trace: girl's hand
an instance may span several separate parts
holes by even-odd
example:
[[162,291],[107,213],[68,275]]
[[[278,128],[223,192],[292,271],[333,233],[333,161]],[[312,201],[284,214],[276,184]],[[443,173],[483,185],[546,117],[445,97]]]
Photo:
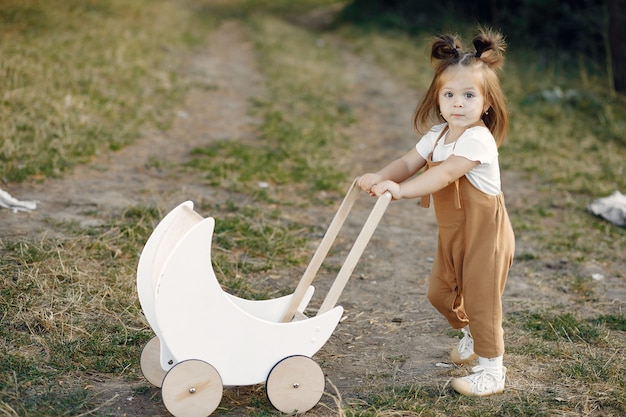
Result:
[[375,185],[371,188],[370,194],[378,197],[382,195],[388,191],[391,193],[394,200],[401,199],[400,190],[400,185],[392,181],[387,180],[379,183]]
[[384,180],[380,175],[372,173],[368,173],[359,177],[357,181],[357,185],[364,191],[368,193],[373,196],[372,189],[373,186]]

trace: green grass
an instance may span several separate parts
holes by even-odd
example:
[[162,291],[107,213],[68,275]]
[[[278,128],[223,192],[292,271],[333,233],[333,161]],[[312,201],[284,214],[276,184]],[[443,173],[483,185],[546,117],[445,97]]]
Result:
[[[551,392],[564,409],[573,409],[583,413],[586,407],[601,415],[622,415],[626,410],[626,402],[620,394],[626,387],[626,383],[623,379],[625,369],[624,360],[624,340],[623,327],[626,319],[624,315],[602,315],[585,319],[574,313],[562,313],[555,309],[548,311],[520,311],[509,314],[508,321],[513,325],[515,342],[509,348],[510,355],[526,366],[529,373],[535,376],[540,384],[554,384]],[[562,381],[558,385],[550,381]],[[580,400],[586,400],[587,404],[581,404]],[[576,397],[571,396],[578,392]]]
[[90,374],[136,375],[135,371],[128,368],[127,355],[138,355],[150,336],[142,320],[133,281],[127,278],[133,276],[137,258],[137,250],[147,237],[157,214],[153,209],[130,208],[119,215],[119,221],[93,229],[83,229],[73,224],[56,225],[57,230],[64,229],[67,238],[44,238],[39,241],[0,242],[0,290],[3,342],[0,347],[3,357],[3,367],[0,373],[0,394],[3,402],[8,404],[20,415],[72,415],[83,409],[93,394],[87,387]]
[[[624,363],[624,335],[614,331],[623,328],[626,319],[623,315],[582,319],[571,313],[558,313],[554,311],[518,311],[507,315],[506,326],[513,334],[507,337],[511,340],[507,347],[507,363],[511,387],[503,394],[496,397],[478,399],[459,396],[443,383],[439,386],[417,384],[412,386],[389,387],[375,395],[368,396],[361,401],[352,401],[344,414],[351,417],[412,416],[531,416],[576,415],[582,414],[616,416],[626,413],[626,402],[621,394],[626,387],[623,377],[626,367]],[[514,381],[522,375],[535,381],[529,389],[519,389]]]
[[214,252],[212,258],[215,271],[222,286],[231,293],[243,298],[252,299],[268,299],[289,289],[275,289],[270,283],[265,282],[263,277],[279,268],[288,269],[301,266],[309,259],[305,251],[309,229],[304,225],[286,222],[279,217],[277,212],[267,213],[257,209],[228,202],[224,208],[219,205],[209,207],[208,211],[222,213],[216,222],[213,240]]
[[186,84],[178,75],[184,56],[179,52],[197,43],[203,37],[197,33],[198,23],[190,25],[191,11],[172,1],[69,0],[7,0],[0,7],[0,54],[3,58],[0,64],[0,121],[0,178],[9,181],[58,176],[78,163],[86,161],[96,153],[114,150],[133,142],[147,125],[167,126],[169,118],[167,110],[184,96]]
[[[544,182],[556,186],[562,191],[577,195],[601,196],[606,195],[617,189],[622,190],[626,184],[626,168],[622,161],[626,155],[624,98],[612,98],[601,78],[597,78],[587,86],[581,81],[555,77],[535,86],[530,80],[535,72],[521,63],[515,68],[528,78],[523,90],[511,89],[515,100],[511,107],[512,119],[510,139],[503,149],[503,158],[506,162],[505,168],[522,169],[536,175]],[[564,92],[563,97],[553,97],[555,87]],[[515,157],[520,155],[529,155],[524,158]],[[567,98],[568,91],[572,98]],[[575,84],[572,88],[567,84]]]
[[[202,43],[223,18],[245,21],[268,92],[252,106],[259,121],[256,141],[233,137],[193,151],[182,171],[203,174],[208,185],[237,193],[243,199],[196,206],[216,217],[213,265],[224,288],[245,298],[264,299],[283,293],[270,278],[279,270],[298,271],[309,260],[312,226],[283,218],[282,206],[304,207],[336,201],[347,178],[337,162],[349,150],[350,139],[338,132],[353,123],[360,123],[342,98],[347,92],[340,49],[327,47],[326,36],[340,37],[344,48],[378,64],[416,90],[426,88],[432,73],[424,52],[424,36],[413,38],[397,33],[368,32],[344,24],[331,34],[312,32],[287,24],[290,17],[331,1],[290,1],[190,2],[158,0],[15,1],[0,4],[0,53],[4,57],[0,65],[0,175],[3,181],[42,180],[62,174],[100,152],[109,152],[131,143],[145,127],[168,129],[172,112],[192,82],[181,69],[186,52]],[[526,206],[509,210],[519,239],[532,241],[536,251],[518,255],[515,266],[529,274],[539,273],[571,295],[572,304],[547,310],[520,309],[508,313],[505,322],[511,386],[502,396],[480,400],[455,396],[445,382],[384,388],[377,394],[341,403],[346,416],[479,416],[626,415],[625,317],[610,306],[596,304],[595,284],[576,266],[595,261],[624,279],[623,258],[626,232],[590,215],[584,207],[593,199],[626,187],[625,102],[609,92],[604,75],[579,68],[540,65],[511,53],[503,78],[511,109],[511,132],[501,151],[501,166],[536,187]],[[142,317],[133,280],[140,250],[162,213],[155,207],[130,206],[96,226],[49,222],[50,234],[36,239],[0,238],[0,415],[49,416],[77,415],[93,409],[93,380],[138,379],[137,357],[152,334]],[[264,396],[255,391],[251,401],[257,415],[271,415]],[[516,385],[520,379],[535,381],[529,388]],[[553,96],[558,86],[565,94]],[[557,266],[546,272],[546,263]]]

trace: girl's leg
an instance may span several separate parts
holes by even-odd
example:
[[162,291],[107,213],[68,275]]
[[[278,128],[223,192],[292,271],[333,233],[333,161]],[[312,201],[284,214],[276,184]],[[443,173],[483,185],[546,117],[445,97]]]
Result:
[[482,240],[477,237],[471,243],[474,248],[473,257],[466,259],[463,274],[463,294],[466,305],[466,312],[471,322],[470,326],[474,341],[474,350],[482,358],[495,358],[504,355],[504,341],[502,323],[502,296],[509,271],[512,264],[515,242],[506,211],[502,208],[494,220],[495,229],[493,233],[494,241]]
[[502,324],[502,303],[501,299],[511,262],[511,259],[494,259],[490,265],[475,266],[471,272],[467,268],[464,280],[463,296],[466,303],[465,310],[470,320],[470,327],[474,342],[474,351],[482,358],[494,358],[504,355],[504,338]]
[[458,329],[466,327],[468,323],[468,319],[465,312],[463,298],[459,291],[459,287],[455,277],[454,272],[441,266],[444,262],[439,256],[435,260],[431,274],[427,297],[432,305],[444,316],[453,328]]

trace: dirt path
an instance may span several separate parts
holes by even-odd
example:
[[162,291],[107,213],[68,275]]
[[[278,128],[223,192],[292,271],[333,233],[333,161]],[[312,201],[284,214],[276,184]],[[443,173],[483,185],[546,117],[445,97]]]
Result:
[[[197,54],[189,68],[198,85],[208,87],[194,89],[180,109],[174,127],[168,132],[150,132],[137,143],[118,152],[104,154],[63,179],[49,180],[42,184],[26,184],[9,191],[18,199],[39,200],[39,209],[31,213],[13,214],[6,210],[0,212],[0,222],[12,237],[46,231],[46,218],[57,220],[74,220],[82,224],[97,223],[119,209],[135,204],[157,205],[165,212],[185,199],[218,201],[225,198],[224,192],[203,186],[193,178],[183,177],[164,165],[154,167],[149,161],[166,159],[171,165],[183,161],[190,149],[226,137],[252,137],[255,120],[249,114],[250,98],[264,94],[263,78],[256,70],[252,47],[246,37],[245,27],[229,21],[212,34],[208,49]],[[436,225],[432,210],[419,209],[414,201],[398,201],[390,206],[339,302],[346,309],[345,318],[316,358],[345,401],[354,401],[361,393],[396,384],[414,383],[442,389],[450,378],[449,369],[436,365],[448,361],[448,349],[455,342],[446,333],[449,327],[426,301],[427,279],[436,243]],[[353,95],[347,98],[358,121],[348,133],[354,140],[353,152],[337,163],[350,167],[355,175],[378,167],[409,148],[415,140],[410,127],[410,119],[417,97],[412,89],[396,81],[382,69],[344,50]],[[101,385],[101,411],[117,416],[168,415],[155,388],[141,394],[133,394],[130,383],[119,381]],[[537,282],[529,282],[521,269],[513,269],[505,298],[506,305],[524,302],[532,291],[534,303],[554,303],[555,291],[535,292]],[[257,391],[258,387],[228,389],[224,400],[230,408],[242,405],[238,415],[246,414],[247,396]],[[357,203],[354,220],[349,220],[349,230],[357,232],[373,201],[364,195]],[[334,390],[330,384],[326,387],[329,394],[309,415],[333,415]],[[504,182],[513,203],[531,197],[523,193],[524,187],[505,175]],[[327,225],[334,213],[327,207],[311,207],[305,214]],[[508,384],[515,388],[519,383],[512,371]],[[318,291],[324,294],[326,289],[322,283]],[[287,284],[295,286],[295,279]]]

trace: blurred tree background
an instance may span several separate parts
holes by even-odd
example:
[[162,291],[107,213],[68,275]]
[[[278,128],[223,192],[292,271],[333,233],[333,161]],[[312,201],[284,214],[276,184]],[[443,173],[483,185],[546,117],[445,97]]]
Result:
[[489,0],[477,2],[462,0],[353,0],[342,12],[341,18],[365,26],[405,31],[411,34],[417,34],[425,31],[434,32],[459,32],[458,22],[466,22],[470,25],[482,24],[501,30],[505,35],[508,43],[514,51],[535,50],[547,63],[555,58],[563,62],[578,66],[582,62],[592,70],[606,71],[616,91],[626,93],[626,0]]

